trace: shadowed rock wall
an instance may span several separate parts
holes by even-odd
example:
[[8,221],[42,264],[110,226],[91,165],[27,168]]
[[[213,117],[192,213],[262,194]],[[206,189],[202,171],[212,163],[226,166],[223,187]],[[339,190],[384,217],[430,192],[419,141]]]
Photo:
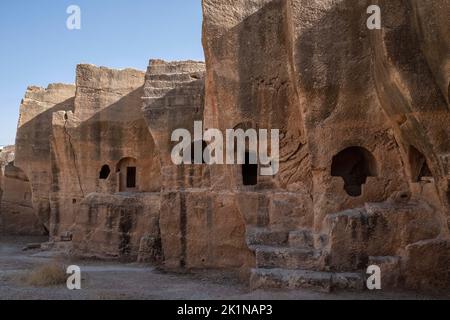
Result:
[[[450,7],[447,0],[360,0],[203,0],[203,43],[207,64],[193,61],[171,62],[151,60],[146,73],[131,69],[115,70],[87,65],[78,65],[76,85],[51,85],[46,89],[29,87],[22,103],[17,139],[16,161],[9,175],[16,184],[5,189],[6,176],[2,176],[3,199],[10,192],[29,183],[32,195],[32,210],[55,241],[71,241],[76,252],[84,255],[161,262],[170,268],[237,268],[249,274],[251,287],[307,287],[360,289],[364,287],[366,266],[378,264],[386,276],[385,287],[449,288],[450,237],[449,232],[450,192],[449,65],[450,47],[448,35]],[[176,129],[186,129],[193,133],[194,121],[201,121],[204,129],[280,129],[280,171],[274,176],[258,176],[248,185],[246,167],[239,165],[173,165],[171,133]],[[368,6],[378,4],[382,10],[382,30],[369,30],[366,25]],[[193,143],[203,143],[202,137],[193,137]]]
[[[132,227],[123,229],[118,225],[107,222],[117,214],[131,221],[137,221],[141,211],[120,204],[124,199],[133,195],[156,192],[159,197],[160,183],[160,165],[157,151],[152,137],[141,114],[141,99],[143,95],[144,73],[129,69],[119,71],[87,65],[78,65],[77,72],[75,104],[73,112],[58,112],[53,114],[52,165],[52,210],[51,235],[56,237],[67,232],[74,233],[74,247],[81,252],[93,252],[99,255],[136,256],[141,238],[145,236],[145,226],[149,226],[147,233],[157,236],[154,221],[146,220],[139,221],[139,231],[131,231]],[[86,221],[92,221],[91,213],[103,208],[117,208],[105,215],[97,216],[88,229]],[[86,244],[103,242],[109,249],[104,252],[101,246],[86,246]],[[131,239],[125,244],[111,239],[125,237]],[[103,198],[92,196],[90,194],[100,194],[111,195]],[[152,208],[158,213],[159,203]],[[105,199],[111,200],[109,204]]]
[[[252,273],[253,286],[294,286],[301,283],[320,283],[327,288],[343,286],[342,278],[351,288],[354,277],[339,272],[363,270],[373,260],[398,271],[396,285],[421,288],[437,286],[434,276],[445,274],[442,265],[431,261],[447,261],[449,256],[444,243],[448,243],[448,160],[450,135],[447,124],[449,115],[448,100],[449,71],[448,16],[450,9],[447,1],[338,1],[278,0],[231,1],[203,0],[204,21],[203,38],[207,64],[205,107],[205,123],[207,127],[233,128],[241,122],[255,128],[281,129],[281,156],[280,173],[270,181],[262,177],[251,196],[240,185],[236,168],[217,172],[221,187],[240,188],[240,213],[246,218],[248,247],[256,253],[256,267]],[[383,29],[371,31],[367,27],[367,7],[377,3],[382,10]],[[427,254],[428,268],[413,256],[428,246],[437,250]],[[445,275],[438,284],[442,287],[450,286],[450,279]],[[308,269],[332,273],[309,273]],[[411,276],[408,270],[415,270]]]
[[54,112],[74,110],[75,85],[53,84],[47,88],[29,87],[21,104],[19,120],[16,138],[16,143],[15,166],[21,169],[31,182],[33,205],[40,220],[47,230],[49,230],[50,210],[50,200],[49,196],[51,188],[51,149],[50,138],[52,134],[52,118]]

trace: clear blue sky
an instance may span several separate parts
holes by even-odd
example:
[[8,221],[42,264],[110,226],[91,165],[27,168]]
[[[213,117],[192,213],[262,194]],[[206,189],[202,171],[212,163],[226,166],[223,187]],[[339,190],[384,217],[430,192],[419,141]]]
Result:
[[[145,70],[150,58],[161,58],[167,60],[181,60],[185,59],[204,60],[201,44],[201,29],[202,17],[200,0],[34,0],[1,0],[0,5],[0,145],[14,144],[20,102],[28,85],[46,86],[52,82],[75,83],[75,66],[79,63],[89,63],[116,68],[130,67]],[[66,10],[69,5],[78,5],[81,9],[81,30],[70,31],[66,27],[67,14]]]

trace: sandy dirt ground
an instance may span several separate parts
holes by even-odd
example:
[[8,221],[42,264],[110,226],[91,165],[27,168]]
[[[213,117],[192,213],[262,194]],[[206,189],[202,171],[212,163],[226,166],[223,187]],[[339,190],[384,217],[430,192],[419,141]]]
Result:
[[41,238],[22,238],[0,237],[0,300],[129,300],[247,300],[337,300],[353,300],[394,299],[398,300],[411,299],[450,299],[450,295],[436,297],[419,295],[411,293],[363,292],[334,292],[330,294],[306,290],[264,290],[252,291],[234,275],[217,271],[197,271],[193,273],[182,274],[168,273],[152,266],[137,264],[123,264],[116,262],[86,261],[63,261],[80,266],[82,273],[82,289],[75,291],[68,290],[65,285],[49,287],[35,287],[28,285],[24,279],[32,271],[57,259],[54,254],[37,250],[26,251],[22,250],[27,244],[46,241]]

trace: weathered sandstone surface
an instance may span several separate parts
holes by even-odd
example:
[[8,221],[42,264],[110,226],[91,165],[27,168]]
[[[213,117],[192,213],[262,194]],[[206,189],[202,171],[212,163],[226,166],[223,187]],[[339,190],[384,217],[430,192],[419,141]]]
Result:
[[[232,128],[243,125],[255,128],[276,128],[282,131],[280,173],[269,182],[260,179],[255,197],[239,194],[241,213],[246,218],[248,238],[255,250],[257,268],[252,271],[253,287],[320,285],[324,287],[356,286],[353,275],[366,269],[371,261],[381,261],[380,266],[390,274],[398,274],[390,282],[396,285],[418,288],[450,286],[449,267],[436,261],[448,261],[450,181],[448,158],[450,153],[449,104],[450,50],[448,33],[450,6],[448,1],[325,1],[291,0],[231,1],[203,0],[204,22],[203,39],[207,67],[205,103],[205,127]],[[366,9],[376,3],[382,10],[382,29],[371,31],[366,26]],[[221,174],[224,184],[233,186],[233,167],[228,174]],[[281,201],[272,198],[277,192],[285,198]],[[424,253],[425,262],[418,258],[419,252]],[[284,225],[279,221],[292,222]]]
[[32,200],[32,193],[30,181],[23,171],[14,165],[15,155],[15,146],[8,146],[0,150],[0,234],[15,235],[45,235],[45,229],[39,220],[33,207]]
[[[50,233],[53,238],[62,235],[73,235],[73,243],[76,251],[87,252],[91,255],[131,258],[137,255],[141,238],[149,234],[158,238],[158,229],[152,216],[157,217],[159,204],[152,201],[152,193],[160,191],[160,165],[153,138],[148,130],[141,112],[141,99],[143,95],[144,73],[136,70],[114,70],[87,65],[79,65],[77,69],[76,92],[74,99],[73,111],[61,111],[53,113],[52,126],[52,154],[53,160]],[[107,197],[95,196],[95,194],[109,195]],[[147,208],[153,204],[152,211]]]
[[75,93],[75,85],[51,84],[46,89],[32,86],[28,88],[22,101],[20,108],[20,113],[18,127],[16,137],[16,149],[14,165],[22,170],[31,184],[32,202],[37,211],[37,215],[41,223],[45,229],[49,230],[50,218],[50,194],[52,183],[51,145],[50,138],[52,134],[52,121],[53,113],[61,111],[65,112],[73,108],[73,101]]
[[[17,211],[21,218],[10,224],[3,218],[2,228],[24,224],[23,230],[45,229],[53,242],[67,242],[78,255],[162,263],[168,268],[226,268],[240,270],[253,288],[282,287],[318,287],[326,291],[334,289],[364,289],[367,266],[378,265],[382,271],[384,288],[404,287],[422,290],[450,287],[450,120],[449,87],[450,81],[449,2],[445,0],[360,0],[203,0],[204,21],[203,36],[206,63],[192,61],[170,62],[151,60],[146,73],[132,69],[116,70],[88,65],[78,65],[75,85],[52,84],[46,89],[29,87],[22,103],[14,165],[6,161],[2,184],[3,195],[1,218],[11,196],[28,195],[27,210]],[[280,129],[280,171],[274,177],[258,175],[258,165],[175,165],[170,158],[175,142],[170,141],[174,129],[188,129],[193,136],[194,121],[201,121],[204,129]],[[370,30],[366,27],[367,7],[377,3],[382,10],[382,30]],[[204,144],[203,137],[194,137],[193,145]],[[27,218],[33,212],[35,220]]]
[[205,64],[191,61],[168,63],[161,61],[151,61],[146,77],[143,112],[149,128],[159,148],[161,156],[162,188],[161,193],[160,226],[162,245],[166,266],[173,268],[183,267],[192,268],[240,268],[251,264],[251,255],[245,243],[245,225],[243,217],[239,212],[234,194],[222,190],[218,192],[212,189],[213,182],[209,165],[193,165],[177,166],[173,164],[170,155],[175,142],[171,142],[171,134],[175,129],[184,128],[190,130],[193,137],[194,121],[203,121],[204,82]]

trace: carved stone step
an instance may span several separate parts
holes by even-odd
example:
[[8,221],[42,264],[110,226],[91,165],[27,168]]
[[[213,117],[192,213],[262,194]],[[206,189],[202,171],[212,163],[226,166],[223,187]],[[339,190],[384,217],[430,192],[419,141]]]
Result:
[[247,243],[249,247],[261,245],[286,245],[288,241],[288,236],[289,236],[288,232],[284,231],[272,231],[268,229],[264,228],[248,228],[246,236],[247,240]]
[[364,290],[364,282],[365,280],[362,274],[358,273],[342,273],[320,272],[305,270],[270,269],[269,269],[252,269],[250,283],[252,290],[261,289],[276,289],[280,288],[295,289],[314,289],[326,292],[330,292],[337,289],[348,290]]
[[379,256],[377,257],[369,257],[369,261],[368,265],[373,266],[377,266],[380,268],[382,279],[382,289],[393,289],[397,288],[401,286],[401,270],[402,258],[399,256]]
[[320,257],[321,253],[309,248],[297,248],[273,246],[254,246],[253,248],[256,254],[256,264],[258,268],[274,268],[297,269],[316,269],[320,268]]
[[309,247],[313,248],[314,246],[314,237],[311,231],[309,230],[303,229],[305,230],[301,230],[291,231],[289,234],[289,239],[288,241],[290,246],[295,247]]

